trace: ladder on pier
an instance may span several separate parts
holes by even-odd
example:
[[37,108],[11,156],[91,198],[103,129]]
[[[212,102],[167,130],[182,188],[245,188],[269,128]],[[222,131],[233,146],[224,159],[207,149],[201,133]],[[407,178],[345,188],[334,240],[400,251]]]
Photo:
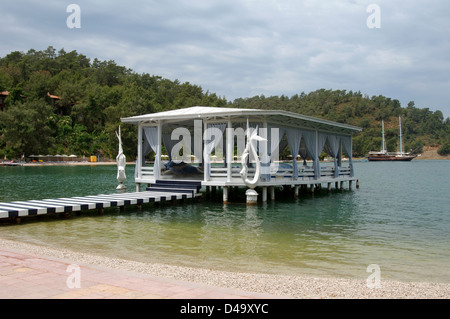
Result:
[[201,181],[194,181],[172,180],[156,180],[156,182],[149,185],[146,189],[146,191],[153,192],[172,192],[184,194],[190,194],[194,197],[198,196],[200,192],[201,187]]

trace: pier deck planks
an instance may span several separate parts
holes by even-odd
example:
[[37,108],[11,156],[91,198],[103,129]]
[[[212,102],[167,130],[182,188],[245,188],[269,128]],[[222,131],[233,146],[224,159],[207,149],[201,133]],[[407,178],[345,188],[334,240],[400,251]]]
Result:
[[48,199],[23,201],[5,202],[0,202],[0,218],[15,218],[19,217],[32,216],[54,213],[75,212],[85,210],[99,209],[118,206],[119,207],[131,205],[139,205],[145,203],[167,201],[195,198],[195,192],[172,190],[169,189],[164,191],[155,190],[151,190],[139,192],[108,194],[103,195],[79,197]]

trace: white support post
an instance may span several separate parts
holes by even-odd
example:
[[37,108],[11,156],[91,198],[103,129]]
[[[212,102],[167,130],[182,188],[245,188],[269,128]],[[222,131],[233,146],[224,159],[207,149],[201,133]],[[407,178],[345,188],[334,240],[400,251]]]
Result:
[[351,154],[349,154],[349,160],[350,176],[353,177],[354,177],[353,160],[353,145],[352,138],[350,138],[350,150]]
[[314,160],[315,165],[314,166],[315,179],[319,179],[320,177],[320,168],[319,155],[321,154],[318,154],[318,131],[316,128],[315,133],[315,151],[316,157]]
[[223,204],[227,204],[228,202],[228,190],[229,190],[228,186],[224,186],[223,189]]
[[232,163],[234,155],[234,151],[233,144],[234,140],[232,124],[230,119],[229,118],[226,133],[227,134],[226,139],[226,152],[227,172],[227,182],[231,182],[232,174]]
[[203,129],[203,133],[202,135],[204,147],[203,145],[203,165],[204,177],[204,181],[209,181],[210,179],[210,172],[211,166],[209,154],[207,152],[207,142],[208,142],[205,135],[208,128],[208,123],[204,122]]
[[[159,122],[157,128],[157,138],[158,140],[157,153],[155,157],[154,173],[155,180],[160,178],[161,170],[161,152],[162,128],[162,124],[163,123]],[[157,169],[155,169],[156,166]]]
[[143,137],[143,133],[142,135],[143,129],[142,127],[139,123],[138,128],[138,150],[136,166],[137,178],[141,178],[142,176],[141,165],[142,167],[142,149]]
[[275,199],[275,190],[274,186],[271,186],[269,187],[270,191],[270,198],[273,202]]
[[265,187],[262,187],[262,202],[267,202],[267,186],[263,186]]
[[299,185],[295,185],[294,188],[294,197],[297,198],[299,197],[299,187],[300,187]]

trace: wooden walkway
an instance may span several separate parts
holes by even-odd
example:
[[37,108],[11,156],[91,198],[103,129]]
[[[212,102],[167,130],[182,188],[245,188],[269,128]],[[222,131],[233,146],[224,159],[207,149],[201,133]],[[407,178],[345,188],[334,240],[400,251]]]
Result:
[[166,185],[155,185],[150,186],[146,191],[126,193],[120,193],[92,196],[63,198],[6,202],[0,202],[0,218],[17,218],[29,216],[35,216],[56,213],[64,213],[95,209],[102,210],[109,207],[121,207],[131,205],[138,205],[155,202],[173,201],[193,198],[199,195],[199,188],[195,185],[180,184]]

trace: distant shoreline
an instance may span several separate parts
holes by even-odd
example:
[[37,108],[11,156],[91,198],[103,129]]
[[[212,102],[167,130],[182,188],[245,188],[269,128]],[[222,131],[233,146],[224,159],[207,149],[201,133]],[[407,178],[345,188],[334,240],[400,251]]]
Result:
[[[14,162],[15,166],[41,167],[48,166],[88,166],[109,165],[116,165],[118,164],[114,161],[109,161],[105,162],[41,162],[37,163],[31,162]],[[10,162],[0,162],[0,166],[9,166]],[[127,162],[127,165],[135,165],[135,162]]]
[[[12,164],[15,166],[37,166],[35,167],[42,166],[84,166],[107,165],[117,165],[116,160],[110,160],[108,161],[93,162],[87,161],[71,161],[63,162],[65,161],[57,162],[26,162],[14,161],[11,163],[11,161],[0,161],[0,166],[9,166]],[[450,155],[442,156],[438,154],[436,149],[428,149],[418,156],[412,160],[414,161],[419,160],[450,160]],[[367,161],[366,157],[356,157],[352,159],[354,162],[358,162]],[[128,165],[135,165],[135,161],[130,161],[125,164]],[[330,161],[320,161],[326,163],[332,162]]]

